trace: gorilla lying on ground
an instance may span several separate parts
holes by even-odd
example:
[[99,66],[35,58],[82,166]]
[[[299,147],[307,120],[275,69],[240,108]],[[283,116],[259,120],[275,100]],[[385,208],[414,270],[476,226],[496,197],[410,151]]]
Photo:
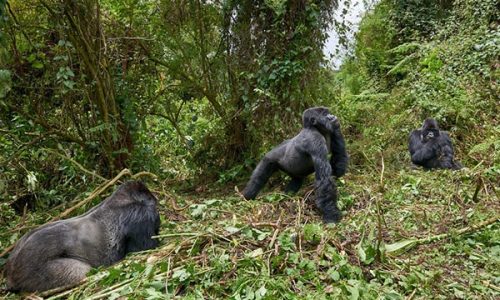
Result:
[[[332,174],[337,177],[343,176],[346,171],[348,160],[343,136],[341,132],[339,122],[335,116],[331,115],[328,109],[323,107],[314,107],[303,111],[303,128],[298,135],[291,139],[285,141],[267,153],[254,170],[248,183],[243,192],[243,196],[247,199],[254,199],[273,173],[278,170],[282,170],[293,178],[286,188],[286,192],[297,192],[300,188],[305,177],[314,172],[316,180],[316,205],[323,214],[323,219],[326,223],[337,222],[341,220],[341,214],[337,207],[337,197],[336,186],[330,178]],[[328,156],[332,152],[332,156],[329,163]]]
[[440,131],[436,120],[429,118],[424,121],[422,128],[412,131],[409,141],[409,149],[412,162],[417,165],[422,166],[426,169],[440,168],[457,170],[462,168],[462,165],[458,162],[454,160],[454,153],[452,143],[448,133]]
[[44,225],[28,233],[21,238],[7,260],[5,271],[8,289],[14,291],[42,291],[61,286],[76,285],[85,278],[86,274],[91,268],[103,265],[110,265],[124,258],[127,253],[149,249],[156,247],[159,243],[150,237],[158,234],[160,222],[157,206],[157,200],[142,182],[129,181],[123,184],[108,198],[85,214],[65,220],[58,221]]

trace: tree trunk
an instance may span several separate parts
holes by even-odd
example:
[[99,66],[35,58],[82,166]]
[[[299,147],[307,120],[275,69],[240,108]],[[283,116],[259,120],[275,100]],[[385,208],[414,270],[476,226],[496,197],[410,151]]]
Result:
[[128,127],[122,119],[120,109],[116,102],[114,84],[110,70],[111,65],[107,56],[105,35],[101,26],[100,6],[97,0],[74,1],[64,0],[62,6],[62,16],[68,38],[75,48],[82,64],[82,69],[89,81],[87,88],[88,101],[97,108],[97,123],[94,128],[100,128],[96,132],[96,139],[99,145],[99,151],[103,158],[110,174],[114,174],[127,166],[133,146],[133,141]]

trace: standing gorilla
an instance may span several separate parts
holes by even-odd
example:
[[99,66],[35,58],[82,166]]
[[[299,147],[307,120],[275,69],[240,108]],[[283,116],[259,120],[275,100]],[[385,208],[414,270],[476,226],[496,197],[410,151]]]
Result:
[[[294,193],[299,190],[305,177],[314,172],[316,180],[316,205],[322,213],[324,222],[328,223],[341,221],[341,214],[337,207],[337,197],[336,186],[330,178],[332,174],[337,177],[343,176],[347,170],[348,156],[346,152],[344,139],[340,129],[340,125],[338,119],[330,113],[328,109],[323,107],[314,107],[303,111],[303,129],[293,138],[285,141],[267,153],[254,170],[248,183],[243,192],[245,199],[254,199],[273,173],[277,170],[281,170],[293,177],[284,191]],[[329,163],[328,159],[328,153],[333,153]]]
[[436,120],[429,118],[424,121],[422,128],[412,131],[409,140],[409,149],[412,162],[417,165],[422,166],[426,169],[440,168],[457,170],[462,168],[462,165],[458,162],[454,160],[454,153],[451,140],[448,134],[444,131],[440,131]]
[[149,249],[156,247],[159,243],[150,237],[158,234],[160,222],[156,199],[143,183],[131,181],[123,184],[109,197],[100,204],[83,215],[64,220],[58,221],[44,225],[28,233],[21,238],[7,260],[5,271],[8,289],[14,291],[42,291],[61,286],[75,285],[85,278],[86,274],[91,268],[103,265],[110,265],[124,258],[127,253]]

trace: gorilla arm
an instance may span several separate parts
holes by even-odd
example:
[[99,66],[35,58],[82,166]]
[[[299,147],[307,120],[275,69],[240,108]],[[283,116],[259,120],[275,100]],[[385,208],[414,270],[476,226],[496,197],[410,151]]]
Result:
[[245,199],[254,199],[262,188],[267,182],[273,173],[278,170],[279,167],[278,162],[280,158],[284,156],[286,151],[286,147],[291,140],[287,140],[267,153],[264,157],[259,163],[253,172],[250,179],[242,193]]
[[422,143],[421,138],[421,130],[415,130],[410,134],[409,146],[409,150],[411,155],[411,159],[414,164],[420,165],[425,164],[426,161],[436,156],[436,146],[435,148],[436,143],[431,141],[426,143]]
[[332,169],[332,173],[335,177],[339,177],[343,176],[346,172],[348,163],[348,155],[346,151],[345,141],[341,131],[340,126],[336,127],[331,135],[331,150],[332,154],[330,162]]
[[[321,144],[320,141],[324,141],[323,136],[316,136],[312,133],[307,136],[311,139],[305,139],[301,146],[310,156],[313,162],[315,174],[316,200],[316,205],[323,215],[323,219],[325,223],[339,222],[341,218],[341,214],[337,207],[337,197],[336,188],[330,177],[332,173],[332,169],[328,159],[328,149],[326,143]],[[317,135],[321,135],[318,132]]]
[[452,169],[461,169],[462,165],[459,163],[454,161],[454,153],[452,144],[451,140],[449,136],[446,132],[441,131],[439,137],[440,155],[439,159],[441,168]]

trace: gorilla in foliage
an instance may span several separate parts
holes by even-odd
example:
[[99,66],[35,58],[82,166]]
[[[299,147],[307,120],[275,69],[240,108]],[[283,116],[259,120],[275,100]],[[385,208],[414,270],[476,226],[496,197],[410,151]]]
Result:
[[437,121],[431,118],[425,120],[421,129],[414,130],[410,135],[409,142],[409,149],[412,162],[416,165],[422,166],[426,169],[440,168],[457,170],[462,168],[462,165],[458,162],[454,160],[454,153],[452,143],[448,133],[440,130]]
[[[243,196],[247,199],[254,199],[273,173],[279,169],[293,178],[284,191],[294,193],[299,190],[305,177],[315,171],[316,205],[321,212],[325,223],[339,222],[341,218],[341,213],[337,207],[337,195],[336,186],[330,178],[331,174],[339,178],[345,174],[348,162],[348,156],[346,152],[344,138],[341,132],[339,120],[330,113],[328,109],[323,107],[314,107],[303,111],[303,129],[292,139],[286,140],[266,154],[253,172],[243,192]],[[330,162],[328,156],[331,152]]]
[[43,291],[62,286],[76,285],[83,280],[90,269],[101,265],[108,266],[124,258],[127,253],[149,249],[156,247],[159,243],[151,237],[158,234],[160,222],[159,214],[157,210],[157,200],[142,182],[132,181],[123,184],[108,198],[85,214],[65,220],[58,221],[44,225],[26,234],[20,239],[8,258],[5,268],[5,274],[8,289],[12,291]]

